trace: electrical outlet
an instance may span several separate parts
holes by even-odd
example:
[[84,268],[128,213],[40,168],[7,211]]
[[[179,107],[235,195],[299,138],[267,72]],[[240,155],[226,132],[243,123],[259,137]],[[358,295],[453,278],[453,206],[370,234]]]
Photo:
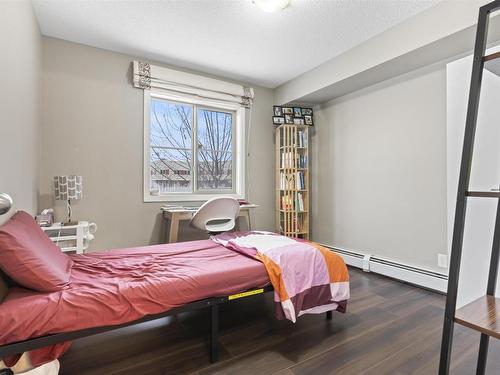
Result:
[[438,267],[444,268],[448,268],[448,255],[446,254],[438,254]]

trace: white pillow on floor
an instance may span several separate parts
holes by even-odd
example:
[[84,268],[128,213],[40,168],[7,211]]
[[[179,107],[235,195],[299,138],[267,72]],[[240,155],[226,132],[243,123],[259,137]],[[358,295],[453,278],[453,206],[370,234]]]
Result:
[[[25,371],[26,366],[27,365],[23,366],[21,359],[11,370],[16,374],[31,375],[58,375],[60,367],[59,361],[57,359],[36,368],[32,369],[28,371]],[[3,362],[4,361],[0,361],[0,369],[6,368]]]
[[60,367],[60,363],[57,359],[53,361],[45,364],[29,371],[28,371],[21,374],[30,375],[58,375]]

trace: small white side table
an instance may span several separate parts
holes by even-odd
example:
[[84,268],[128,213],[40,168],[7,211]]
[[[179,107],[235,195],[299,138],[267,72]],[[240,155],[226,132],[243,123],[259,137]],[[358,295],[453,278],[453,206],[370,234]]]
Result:
[[58,247],[59,246],[63,252],[75,252],[78,254],[83,254],[85,250],[89,247],[90,241],[94,239],[94,234],[96,231],[97,227],[95,223],[91,223],[84,221],[79,221],[77,225],[64,226],[63,223],[55,223],[49,227],[40,227]]

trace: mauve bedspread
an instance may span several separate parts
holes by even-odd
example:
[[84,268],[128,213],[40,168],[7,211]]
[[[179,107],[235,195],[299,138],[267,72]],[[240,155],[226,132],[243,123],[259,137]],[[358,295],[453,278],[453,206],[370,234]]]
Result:
[[[51,293],[40,293],[20,288],[12,288],[0,308],[0,345],[54,333],[73,331],[92,327],[113,325],[135,320],[147,315],[159,313],[194,301],[215,296],[223,296],[266,285],[269,279],[263,264],[208,240],[105,251],[72,256],[74,264],[68,289]],[[69,343],[30,352],[31,361],[35,365],[57,358],[68,348]]]

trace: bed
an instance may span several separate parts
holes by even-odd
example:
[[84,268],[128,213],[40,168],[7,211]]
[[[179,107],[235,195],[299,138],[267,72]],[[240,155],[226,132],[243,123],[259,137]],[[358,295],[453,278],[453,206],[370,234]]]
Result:
[[[14,363],[20,353],[29,351],[32,364],[38,365],[59,357],[67,350],[72,340],[142,322],[201,308],[211,308],[210,360],[214,363],[217,359],[218,305],[232,300],[272,291],[268,273],[262,262],[210,240],[188,242],[113,250],[70,256],[71,270],[66,286],[60,290],[40,292],[16,285],[9,288],[7,296],[0,304],[0,358],[5,358],[7,363]],[[331,319],[331,311],[327,311],[327,317]]]

